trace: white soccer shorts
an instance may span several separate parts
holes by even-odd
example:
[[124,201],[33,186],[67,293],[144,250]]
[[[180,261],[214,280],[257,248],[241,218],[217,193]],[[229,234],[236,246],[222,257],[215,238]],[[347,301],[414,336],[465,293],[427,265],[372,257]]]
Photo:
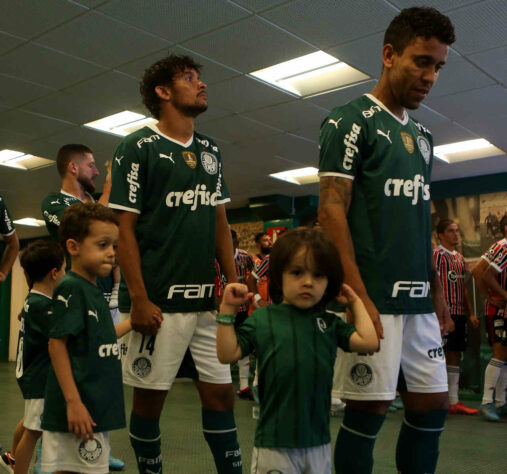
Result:
[[189,363],[195,367],[199,381],[217,384],[231,383],[230,365],[219,363],[216,352],[216,335],[217,327],[215,310],[195,313],[163,313],[163,320],[162,325],[156,337],[132,331],[129,335],[126,355],[123,361],[123,379],[125,384],[136,387],[158,390],[169,390],[179,370],[188,348],[192,360],[185,359],[185,364]]
[[[355,400],[391,400],[395,398],[399,372],[401,366],[406,383],[408,392],[421,393],[439,393],[448,391],[445,357],[443,349],[438,320],[434,312],[425,314],[395,315],[380,315],[384,333],[380,351],[371,356],[354,353],[346,353],[339,349],[336,361],[332,396],[341,398]],[[340,317],[345,317],[342,313]]]
[[109,459],[110,449],[109,432],[94,433],[94,440],[89,440],[85,443],[73,433],[69,433],[53,432],[44,430],[42,440],[42,457],[41,468],[43,472],[48,472],[67,471],[86,474],[105,474],[109,473]]
[[25,399],[24,419],[23,426],[29,430],[38,431],[42,431],[41,426],[41,421],[42,415],[44,408],[44,398],[40,399]]
[[252,453],[251,474],[269,474],[273,473],[296,474],[331,474],[331,451],[330,444],[306,448],[272,448],[254,447]]

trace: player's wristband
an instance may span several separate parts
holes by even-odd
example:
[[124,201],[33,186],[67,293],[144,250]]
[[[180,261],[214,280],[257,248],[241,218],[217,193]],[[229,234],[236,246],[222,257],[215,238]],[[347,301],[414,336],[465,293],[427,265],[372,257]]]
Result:
[[262,296],[258,293],[254,295],[253,300],[253,305],[257,308],[259,308],[259,304],[258,303],[262,298]]
[[217,323],[227,325],[234,325],[236,317],[235,315],[231,314],[225,314],[217,313],[216,319]]

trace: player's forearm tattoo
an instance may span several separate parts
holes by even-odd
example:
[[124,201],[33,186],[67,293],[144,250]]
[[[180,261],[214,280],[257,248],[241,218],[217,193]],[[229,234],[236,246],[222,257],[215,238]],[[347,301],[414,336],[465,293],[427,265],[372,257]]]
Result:
[[331,204],[340,204],[347,212],[350,204],[352,187],[350,180],[337,177],[323,177],[320,182],[320,205]]

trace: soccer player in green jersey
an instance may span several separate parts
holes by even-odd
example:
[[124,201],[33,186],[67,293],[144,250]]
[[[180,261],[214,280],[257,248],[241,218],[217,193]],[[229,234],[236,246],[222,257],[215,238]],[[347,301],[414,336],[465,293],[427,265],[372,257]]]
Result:
[[[203,431],[220,474],[241,473],[242,466],[233,411],[234,394],[229,367],[220,363],[216,356],[216,333],[214,285],[214,261],[215,255],[228,282],[236,282],[232,242],[224,205],[230,200],[223,177],[220,150],[213,140],[194,131],[194,119],[207,109],[206,85],[199,77],[200,66],[189,57],[171,55],[157,62],[145,71],[140,88],[144,104],[158,121],[157,125],[146,126],[126,137],[118,147],[113,161],[112,184],[109,206],[118,212],[120,222],[119,263],[127,286],[120,286],[119,301],[121,313],[131,313],[134,331],[129,336],[127,354],[124,360],[124,382],[135,387],[132,413],[130,421],[130,435],[140,473],[162,471],[159,420],[165,398],[177,374],[194,378],[201,399]],[[164,313],[164,320],[159,331],[154,318]]]
[[365,303],[379,336],[384,339],[379,352],[371,356],[347,354],[340,358],[341,397],[347,400],[344,421],[338,436],[335,453],[336,473],[356,474],[372,472],[375,439],[395,394],[399,374],[399,388],[405,408],[405,415],[397,445],[396,462],[400,473],[435,473],[438,456],[439,435],[443,430],[448,407],[446,368],[441,336],[453,326],[439,280],[432,264],[430,202],[430,184],[433,149],[432,135],[425,127],[409,117],[407,110],[417,109],[429,93],[446,61],[450,45],[455,41],[454,29],[450,19],[433,8],[410,8],[401,11],[391,22],[385,33],[382,54],[383,68],[380,78],[372,92],[334,109],[321,126],[319,171],[320,179],[319,222],[338,247],[345,274],[345,280]]
[[[276,241],[271,252],[269,293],[274,304],[257,309],[239,328],[234,329],[235,315],[240,304],[244,304],[251,296],[246,285],[237,283],[227,285],[218,316],[217,347],[218,358],[224,363],[231,363],[254,351],[258,357],[260,416],[256,431],[251,470],[255,474],[266,474],[276,472],[331,474],[331,455],[329,425],[330,397],[337,346],[346,351],[370,352],[378,349],[378,337],[364,305],[351,288],[342,284],[343,272],[338,253],[332,241],[319,230],[299,228],[287,232]],[[325,310],[326,303],[338,296],[341,303],[349,307],[354,325],[346,323],[334,314]]]
[[49,352],[51,363],[47,379],[43,417],[42,470],[49,472],[57,471],[96,474],[109,473],[109,431],[125,427],[124,404],[119,345],[117,339],[132,329],[129,318],[114,327],[108,306],[102,292],[97,286],[97,278],[110,274],[115,258],[115,248],[118,238],[118,222],[115,213],[97,203],[82,203],[71,206],[63,213],[59,233],[72,262],[71,270],[57,287],[53,296],[52,313],[49,331]]
[[5,280],[19,252],[19,242],[16,231],[4,200],[0,195],[0,233],[2,236],[5,244],[5,248],[0,261],[0,283]]
[[65,256],[63,248],[57,242],[38,240],[28,245],[21,255],[20,262],[25,274],[30,291],[24,302],[17,349],[16,377],[25,401],[24,421],[23,425],[25,429],[15,451],[15,472],[23,474],[28,472],[34,449],[37,441],[42,434],[41,425],[41,420],[44,404],[44,394],[49,365],[48,338],[53,292],[65,275]]

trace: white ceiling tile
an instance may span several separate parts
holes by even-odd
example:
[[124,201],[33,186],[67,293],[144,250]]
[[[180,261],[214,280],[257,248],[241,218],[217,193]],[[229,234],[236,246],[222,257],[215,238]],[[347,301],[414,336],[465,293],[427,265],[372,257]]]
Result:
[[504,32],[507,24],[507,2],[504,0],[486,0],[448,13],[455,27],[457,40],[453,47],[461,53],[466,54],[483,51],[507,45],[507,34]]
[[336,91],[306,99],[323,108],[330,110],[339,105],[343,105],[356,98],[364,94],[372,91],[376,85],[376,81],[373,80],[356,86],[349,87]]
[[427,105],[477,134],[482,137],[487,139],[503,150],[507,152],[507,136],[505,132],[505,125],[507,122],[507,90],[500,86],[490,86],[480,89],[427,100]]
[[507,46],[505,47],[497,48],[468,56],[468,59],[480,67],[505,85],[507,85]]
[[233,24],[183,43],[184,46],[205,56],[214,58],[221,63],[243,72],[248,73],[317,51],[310,45],[256,17],[250,17]]
[[6,33],[0,32],[0,55],[5,53],[14,48],[22,44],[27,41],[20,37]]
[[322,0],[315,2],[304,0],[298,0],[263,13],[262,16],[322,49],[384,30],[398,12],[386,2],[373,2],[369,0],[342,0],[338,3],[334,0]]
[[319,143],[320,127],[321,123],[327,115],[319,121],[314,122],[312,126],[308,126],[303,128],[296,129],[290,132],[293,134],[312,141],[317,144]]
[[12,109],[1,113],[0,114],[0,121],[4,130],[10,130],[14,132],[20,132],[27,135],[32,138],[42,137],[48,135],[70,128],[72,125],[66,122],[55,120],[19,110],[20,109]]
[[321,108],[308,101],[300,99],[286,103],[265,108],[250,112],[244,113],[245,116],[262,123],[266,124],[284,131],[293,131],[302,128],[315,126],[318,131],[320,124],[329,113],[326,109]]
[[207,84],[211,84],[225,80],[239,75],[240,73],[217,63],[209,59],[196,54],[193,54],[184,48],[178,47],[166,48],[157,52],[115,68],[115,69],[135,77],[141,79],[145,70],[159,60],[165,57],[169,54],[185,55],[193,57],[194,61],[202,66],[201,73],[202,80]]
[[98,104],[101,104],[101,108],[97,110],[100,118],[111,114],[106,114],[102,115],[102,112],[107,110],[113,113],[128,110],[132,104],[138,105],[142,103],[139,91],[139,86],[138,81],[117,72],[110,72],[97,76],[71,87],[65,89],[65,92],[81,98],[88,99]]
[[0,103],[4,105],[13,107],[22,104],[26,103],[51,93],[54,89],[40,85],[24,81],[18,78],[9,77],[0,74]]
[[382,70],[382,55],[383,40],[384,32],[375,34],[333,47],[325,49],[327,53],[337,58],[355,68],[375,78],[379,77]]
[[[19,130],[15,130],[0,128],[0,149],[13,149],[16,151],[26,151],[20,148],[20,145],[30,140],[33,137],[27,133],[23,133]],[[3,117],[4,111],[0,112],[0,117]]]
[[227,116],[233,115],[231,112],[220,108],[221,107],[213,106],[208,108],[206,111],[198,116],[195,121],[195,125],[197,129],[201,126],[200,125],[208,122],[223,118]]
[[22,109],[31,112],[42,114],[54,118],[71,122],[78,125],[95,120],[102,117],[97,117],[98,111],[102,108],[100,103],[89,98],[83,98],[72,95],[65,92],[59,91],[46,96],[23,106]]
[[56,89],[65,87],[73,83],[78,82],[97,74],[101,73],[105,69],[98,66],[82,60],[69,56],[33,43],[28,43],[5,55],[0,58],[0,69],[4,74],[14,76],[24,80],[47,86]]
[[242,6],[247,9],[258,13],[264,10],[273,8],[273,7],[283,3],[284,4],[290,3],[294,0],[233,0],[233,2]]
[[477,176],[500,173],[507,172],[507,157],[504,155],[500,156],[467,161],[453,164],[442,164],[441,166],[435,167],[432,173],[432,181],[438,181],[450,179],[454,179]]
[[26,38],[32,38],[68,20],[81,14],[87,10],[82,7],[72,2],[61,0],[46,0],[42,1],[26,0],[0,0],[0,30],[14,34]]
[[293,97],[272,87],[245,76],[243,77],[235,78],[212,85],[208,87],[208,101],[210,108],[216,105],[221,108],[238,113],[265,107],[293,100]]
[[425,7],[431,7],[443,12],[454,9],[462,7],[472,3],[476,3],[478,0],[425,0],[422,3],[421,0],[391,0],[392,3],[401,9],[405,8],[416,7],[420,7],[423,3]]
[[430,94],[432,98],[438,97],[449,94],[453,94],[461,91],[479,88],[496,83],[496,82],[456,53],[451,50],[446,63],[439,74],[439,77]]
[[262,136],[271,135],[278,133],[277,130],[264,126],[260,123],[254,122],[240,115],[235,115],[216,120],[200,125],[199,130],[200,132],[210,136],[213,138],[216,137],[232,143],[246,140],[255,139]]
[[37,38],[38,43],[60,50],[68,54],[109,67],[113,67],[143,56],[152,51],[158,50],[169,45],[170,43],[131,26],[113,20],[95,11],[91,11]]
[[148,7],[145,1],[119,0],[113,0],[98,9],[105,14],[155,34],[172,42],[179,42],[215,29],[249,15],[246,11],[225,0],[215,0],[211,3],[206,0],[156,0],[150,0]]

